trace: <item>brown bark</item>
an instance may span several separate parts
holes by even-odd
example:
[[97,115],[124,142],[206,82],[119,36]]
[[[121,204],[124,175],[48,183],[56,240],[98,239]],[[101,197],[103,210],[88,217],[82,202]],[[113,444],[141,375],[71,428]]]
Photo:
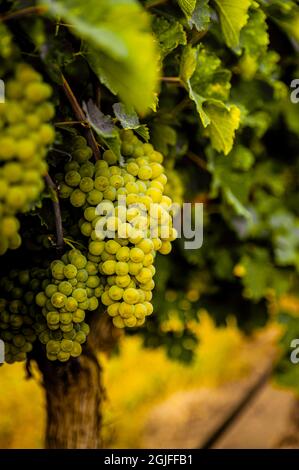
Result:
[[[64,364],[48,361],[41,345],[37,344],[30,358],[36,361],[43,376],[43,384],[46,395],[47,417],[45,447],[49,449],[85,449],[100,448],[102,444],[101,435],[102,418],[101,413],[101,406],[105,396],[101,381],[101,369],[97,359],[97,351],[101,350],[110,353],[119,338],[119,334],[112,324],[106,313],[92,312],[89,316],[91,330],[87,344],[83,346],[83,353],[79,358],[71,360]],[[31,376],[29,360],[28,367],[28,375]]]
[[38,361],[43,377],[43,383],[46,394],[47,416],[45,448],[78,449],[99,448],[101,445],[101,412],[100,410],[103,394],[100,378],[100,368],[95,357],[84,354],[78,359],[73,360],[66,364],[53,364],[46,360]]
[[91,332],[89,336],[87,345],[83,345],[83,353],[79,358],[73,359],[64,364],[50,362],[46,357],[41,345],[37,345],[31,357],[36,360],[43,377],[43,384],[46,395],[47,417],[45,443],[45,447],[49,449],[89,449],[101,447],[101,428],[102,422],[101,409],[104,393],[101,381],[101,369],[97,359],[97,351],[101,349],[103,325],[102,315],[94,311],[90,316]]

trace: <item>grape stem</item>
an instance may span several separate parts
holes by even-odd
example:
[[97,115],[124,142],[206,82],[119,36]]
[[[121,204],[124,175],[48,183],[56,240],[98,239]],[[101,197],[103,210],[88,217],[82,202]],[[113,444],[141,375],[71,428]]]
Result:
[[167,2],[169,0],[150,0],[145,4],[145,8],[147,9],[155,7],[163,4]]
[[80,246],[82,250],[83,249],[84,250],[85,249],[84,245],[79,242],[73,240],[67,239],[69,238],[64,238],[65,243],[69,244],[74,250],[76,248],[72,245],[74,244]]
[[43,14],[47,11],[47,7],[45,6],[31,6],[33,7],[29,7],[14,11],[2,16],[0,16],[0,22],[3,22],[9,20],[14,19],[25,16],[36,14]]
[[[62,84],[65,94],[69,101],[73,111],[78,121],[82,122],[86,122],[86,117],[84,112],[72,90],[66,78],[62,74]],[[89,144],[93,151],[94,156],[96,160],[100,160],[100,152],[98,144],[92,131],[89,126],[85,131],[87,140]]]
[[168,83],[172,83],[177,84],[183,86],[182,82],[180,78],[181,77],[171,77],[163,76],[162,78],[161,76],[161,81]]
[[45,180],[49,190],[51,196],[55,218],[56,234],[56,245],[58,251],[62,250],[64,245],[63,232],[62,220],[59,199],[58,194],[57,187],[48,173],[45,176]]
[[190,151],[187,152],[187,157],[192,161],[200,168],[205,171],[207,171],[207,165],[205,160],[199,156]]

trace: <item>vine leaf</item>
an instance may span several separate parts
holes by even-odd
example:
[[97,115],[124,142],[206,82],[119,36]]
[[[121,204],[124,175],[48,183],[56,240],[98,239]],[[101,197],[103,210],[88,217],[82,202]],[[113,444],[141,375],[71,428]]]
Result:
[[118,129],[114,124],[112,120],[111,116],[103,114],[101,110],[95,105],[91,99],[86,103],[84,101],[82,106],[85,113],[87,117],[87,121],[97,134],[105,145],[116,154],[120,162],[122,161],[121,152],[120,153],[121,144]]
[[147,143],[149,139],[149,131],[147,125],[140,124],[138,116],[136,112],[133,107],[126,106],[122,103],[115,103],[113,106],[113,110],[116,117],[120,122],[121,126],[125,129],[132,129],[136,131]]
[[182,10],[186,16],[191,16],[195,8],[196,4],[196,0],[178,0],[178,2]]
[[216,55],[209,52],[200,46],[193,48],[189,46],[184,49],[181,64],[180,75],[181,79],[189,93],[189,97],[194,101],[203,126],[211,140],[212,145],[217,151],[222,152],[226,155],[231,151],[233,145],[235,133],[239,126],[240,120],[240,111],[238,107],[227,103],[229,97],[231,72],[223,68],[220,60]]
[[209,0],[197,0],[195,8],[190,18],[188,20],[190,28],[191,27],[195,26],[198,31],[200,32],[206,30],[209,25],[212,12],[211,8],[209,6]]
[[153,30],[158,40],[160,49],[161,56],[163,60],[166,56],[180,45],[186,45],[187,41],[186,34],[183,27],[179,22],[172,20],[170,21],[164,18],[156,16],[153,21]]
[[202,31],[206,29],[210,22],[211,12],[209,5],[209,0],[179,0],[179,4],[188,21],[189,26],[191,29],[194,25],[198,31]]
[[248,10],[251,4],[251,0],[214,0],[218,14],[219,14],[220,22],[225,41],[228,47],[233,48],[237,47],[239,43],[240,32],[246,24],[248,20]]
[[289,276],[285,272],[277,270],[270,259],[269,253],[264,248],[256,248],[250,256],[246,255],[242,257],[240,262],[245,269],[246,275],[242,278],[242,282],[245,288],[244,296],[248,295],[252,300],[257,301],[266,296],[270,288],[275,290],[280,295],[286,292],[289,286]]
[[229,157],[218,158],[210,148],[207,153],[208,159],[208,164],[207,168],[212,175],[212,184],[210,196],[213,198],[217,198],[221,194],[225,202],[234,210],[236,214],[249,219],[251,216],[247,208],[249,203],[249,193],[252,182],[252,175],[248,172],[240,172],[233,169],[234,162],[230,155]]
[[83,49],[87,59],[100,80],[104,84],[115,94],[119,95],[123,102],[133,106],[138,112],[145,113],[149,107],[153,106],[158,86],[159,74],[159,55],[156,43],[150,29],[150,17],[135,0],[84,0],[40,0],[41,4],[47,6],[49,14],[64,21],[70,25],[71,31],[85,41]]

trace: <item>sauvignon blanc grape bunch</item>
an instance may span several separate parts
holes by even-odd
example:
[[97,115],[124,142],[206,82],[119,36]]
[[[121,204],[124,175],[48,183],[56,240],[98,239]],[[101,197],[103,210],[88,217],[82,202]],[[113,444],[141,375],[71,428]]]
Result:
[[42,314],[45,319],[47,326],[47,330],[40,333],[39,339],[46,347],[47,356],[49,360],[57,360],[64,362],[70,359],[70,357],[76,357],[80,355],[82,351],[81,344],[84,343],[89,332],[89,328],[88,324],[84,322],[87,312],[97,310],[99,303],[98,298],[100,298],[103,291],[98,274],[98,268],[96,264],[88,260],[79,250],[73,249],[63,255],[60,260],[54,260],[51,264],[50,268],[51,274],[43,290],[37,294],[35,300],[37,305],[42,308]]
[[[154,260],[157,252],[168,254],[171,250],[171,242],[178,236],[172,225],[172,217],[170,211],[172,200],[163,193],[167,179],[164,171],[162,154],[158,152],[149,144],[144,144],[130,131],[123,131],[121,135],[122,139],[122,153],[125,157],[125,163],[120,165],[114,153],[109,150],[104,152],[103,159],[95,163],[90,162],[91,151],[82,137],[78,136],[74,139],[73,160],[66,164],[64,180],[60,185],[60,197],[69,198],[73,207],[82,208],[83,216],[79,223],[82,234],[88,238],[88,259],[97,264],[104,289],[100,299],[112,318],[114,325],[119,328],[140,326],[153,311],[151,302],[155,271]],[[124,207],[120,202],[120,197],[124,198]],[[103,232],[104,226],[107,230]]]
[[33,202],[37,200],[44,187],[43,178],[47,170],[47,165],[45,159],[47,152],[47,147],[54,141],[54,129],[48,122],[54,116],[54,106],[46,100],[51,96],[52,91],[49,85],[43,82],[42,76],[33,69],[30,65],[16,61],[15,57],[10,56],[11,46],[7,36],[1,39],[4,48],[2,53],[9,63],[8,71],[3,78],[5,85],[5,102],[0,104],[0,254],[4,254],[9,249],[17,249],[21,243],[19,232],[20,225],[16,214],[30,210]]
[[5,359],[7,363],[12,363],[26,360],[28,353],[32,350],[32,346],[37,338],[37,334],[47,328],[47,326],[42,316],[38,315],[36,306],[34,300],[37,293],[47,282],[47,270],[35,268],[30,270],[13,270],[9,272],[7,277],[3,277],[0,282],[0,338],[5,342]]

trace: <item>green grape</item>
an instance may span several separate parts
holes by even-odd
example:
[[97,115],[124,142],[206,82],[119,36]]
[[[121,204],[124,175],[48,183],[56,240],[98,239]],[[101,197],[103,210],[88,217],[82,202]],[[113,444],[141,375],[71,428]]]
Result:
[[79,302],[83,302],[88,299],[87,298],[86,290],[82,288],[78,288],[74,290],[72,296],[73,294],[74,299]]
[[116,254],[121,247],[119,243],[118,243],[114,240],[109,240],[104,244],[105,248],[105,250],[110,254]]
[[82,269],[86,267],[87,263],[86,257],[82,254],[81,254],[79,250],[73,249],[68,254],[68,258],[71,264],[78,270],[78,269]]
[[97,206],[103,199],[103,193],[95,188],[88,193],[87,200],[88,203],[93,206]]
[[[82,348],[80,343],[77,339],[77,341],[74,341],[72,346],[71,355],[73,357],[77,357],[81,355],[82,353]],[[83,340],[82,343],[84,342]]]
[[103,272],[108,275],[111,275],[115,273],[116,266],[116,262],[112,260],[108,260],[104,262],[102,266]]
[[118,159],[117,160],[117,156],[110,150],[106,150],[103,154],[103,159],[110,165],[116,164]]
[[59,324],[60,318],[59,313],[57,312],[49,312],[47,315],[47,321],[48,325],[55,325]]
[[92,178],[88,177],[83,177],[80,182],[80,184],[79,186],[82,192],[88,193],[92,191],[94,187],[94,184]]
[[65,181],[68,186],[72,187],[76,187],[80,184],[81,178],[81,176],[77,171],[73,170],[68,172],[67,172],[65,176]]
[[128,288],[124,291],[123,296],[123,298],[126,303],[130,304],[134,304],[138,302],[139,300],[139,294],[137,290],[133,288]]
[[37,294],[35,300],[37,305],[41,307],[44,307],[46,304],[47,300],[47,296],[42,292],[41,292]]
[[131,281],[131,277],[128,275],[126,275],[120,276],[119,275],[115,277],[115,283],[118,287],[122,287],[123,288],[128,287]]
[[84,321],[85,317],[85,311],[79,308],[73,313],[73,314],[72,318],[74,323],[80,323]]
[[69,297],[66,299],[65,306],[66,310],[70,312],[74,312],[77,308],[78,307],[78,303],[77,300],[71,297]]
[[60,261],[53,261],[55,262],[51,263],[51,269],[52,275],[55,280],[63,280],[64,278],[64,264]]
[[110,299],[117,301],[118,300],[122,299],[124,291],[122,288],[118,287],[115,285],[114,285],[108,290]]
[[89,253],[95,256],[98,256],[102,254],[104,250],[105,246],[105,243],[102,241],[91,241],[88,247]]
[[75,340],[77,343],[82,344],[86,341],[86,335],[84,331],[79,331],[76,335]]
[[89,299],[89,305],[88,310],[93,311],[97,309],[99,305],[99,301],[98,301],[97,297],[94,296]]
[[61,342],[61,351],[68,353],[70,353],[72,351],[73,345],[73,341],[65,339],[64,338]]
[[80,227],[81,232],[83,236],[90,237],[91,235],[93,230],[92,225],[88,222],[83,222]]
[[86,200],[86,194],[79,189],[75,189],[71,194],[70,196],[70,200],[71,204],[75,207],[81,207],[85,204]]
[[69,186],[64,183],[61,183],[59,186],[59,194],[62,199],[65,199],[70,198],[71,195],[73,191],[73,188]]
[[57,359],[61,362],[67,362],[70,358],[70,353],[62,351],[60,351],[57,355]]
[[34,82],[33,83],[29,83],[25,89],[25,96],[28,100],[33,102],[36,103],[43,101],[47,99],[51,96],[51,90],[50,86],[44,83]]
[[94,164],[90,162],[87,162],[82,165],[81,164],[80,171],[79,170],[81,177],[88,177],[92,178],[94,174],[95,170],[95,168]]
[[64,324],[62,325],[67,325],[71,323],[72,323],[73,319],[73,315],[70,313],[60,313],[59,318],[60,323]]
[[73,289],[71,284],[70,283],[66,281],[63,281],[59,283],[58,288],[59,292],[60,292],[66,296],[68,296],[72,293]]
[[75,265],[71,264],[67,264],[64,268],[63,273],[64,271],[64,276],[68,279],[72,279],[76,277],[77,273],[77,269]]
[[109,186],[109,180],[107,177],[103,176],[99,176],[95,178],[94,183],[94,188],[102,192]]
[[72,331],[74,324],[73,326],[73,322],[69,323],[71,324],[64,325],[60,324],[60,329],[63,333],[70,332]]

